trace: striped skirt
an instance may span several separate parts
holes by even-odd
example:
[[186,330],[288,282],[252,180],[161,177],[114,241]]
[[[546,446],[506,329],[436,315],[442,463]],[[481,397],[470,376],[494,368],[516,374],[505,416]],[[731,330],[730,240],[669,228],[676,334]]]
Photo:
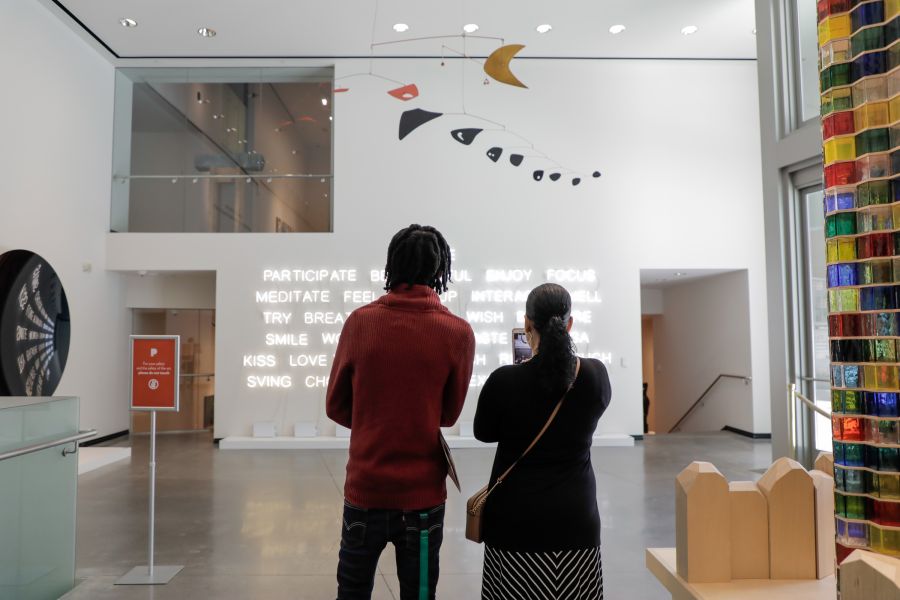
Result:
[[556,552],[519,552],[499,550],[486,546],[481,600],[603,600],[603,581],[600,547]]

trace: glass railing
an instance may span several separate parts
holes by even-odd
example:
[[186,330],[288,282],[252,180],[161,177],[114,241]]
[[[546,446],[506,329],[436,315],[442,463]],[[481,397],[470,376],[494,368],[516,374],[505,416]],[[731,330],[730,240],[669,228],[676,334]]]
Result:
[[58,598],[74,587],[75,561],[75,519],[77,476],[76,440],[91,436],[79,432],[79,406],[77,398],[7,398],[0,398],[0,598],[19,600],[48,600]]

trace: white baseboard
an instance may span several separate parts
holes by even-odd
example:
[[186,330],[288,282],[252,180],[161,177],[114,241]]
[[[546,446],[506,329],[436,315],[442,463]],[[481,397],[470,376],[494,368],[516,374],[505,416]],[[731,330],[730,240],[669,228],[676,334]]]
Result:
[[[261,438],[232,436],[221,439],[219,443],[219,448],[225,450],[298,450],[345,449],[349,447],[350,439],[336,436],[324,436],[303,438],[287,437]],[[627,447],[634,446],[634,438],[626,434],[598,434],[593,439],[593,447]],[[454,449],[477,448],[488,448],[497,444],[484,444],[473,437],[445,436],[449,446]]]

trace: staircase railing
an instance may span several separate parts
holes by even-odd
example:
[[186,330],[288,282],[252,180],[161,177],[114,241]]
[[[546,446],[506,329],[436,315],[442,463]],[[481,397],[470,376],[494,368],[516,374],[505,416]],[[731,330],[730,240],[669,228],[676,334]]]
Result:
[[747,384],[751,383],[752,379],[750,376],[727,374],[719,374],[716,378],[705,390],[701,395],[675,424],[669,431],[669,433],[674,433],[681,425],[694,411],[704,401],[706,397],[718,383],[721,379],[738,379],[742,380]]

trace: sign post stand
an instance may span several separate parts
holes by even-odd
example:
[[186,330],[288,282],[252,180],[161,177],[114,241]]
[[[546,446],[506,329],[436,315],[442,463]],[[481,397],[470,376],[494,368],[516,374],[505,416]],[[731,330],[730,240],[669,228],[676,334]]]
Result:
[[132,377],[131,386],[131,410],[150,411],[149,499],[148,550],[148,563],[144,566],[137,566],[116,581],[116,585],[166,585],[182,570],[184,566],[155,566],[155,519],[157,411],[179,412],[179,402],[180,336],[131,336]]

